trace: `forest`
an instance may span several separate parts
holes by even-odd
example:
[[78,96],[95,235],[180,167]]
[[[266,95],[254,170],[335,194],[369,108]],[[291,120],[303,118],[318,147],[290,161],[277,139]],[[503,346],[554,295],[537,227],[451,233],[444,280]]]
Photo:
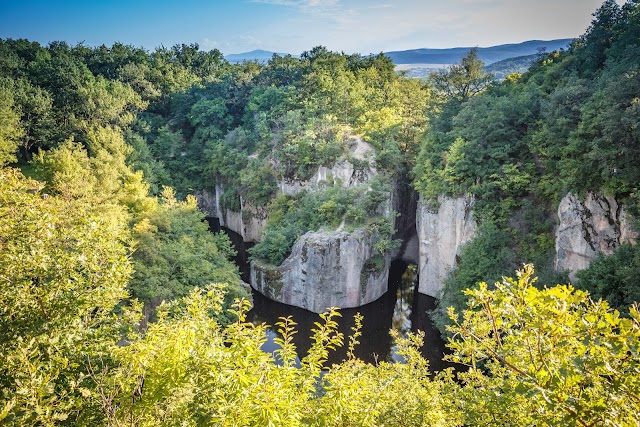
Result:
[[[369,56],[331,52],[320,45],[296,57],[275,55],[268,63],[228,63],[220,52],[184,44],[152,51],[123,44],[93,47],[54,42],[46,46],[23,39],[0,39],[0,424],[11,426],[511,426],[639,426],[640,405],[640,248],[625,244],[610,256],[600,255],[570,284],[566,272],[554,269],[553,213],[564,194],[601,191],[623,202],[635,228],[640,227],[640,2],[606,0],[595,13],[590,27],[567,50],[541,54],[527,71],[496,81],[472,50],[459,64],[420,81],[395,72],[393,62],[382,54]],[[199,192],[222,187],[221,204],[232,211],[246,203],[269,212],[261,241],[250,251],[253,260],[280,265],[302,234],[325,227],[365,228],[378,235],[375,248],[381,256],[395,249],[394,230],[382,204],[395,179],[415,189],[426,204],[436,207],[440,196],[473,196],[479,232],[463,249],[456,268],[450,272],[433,316],[451,351],[446,358],[465,367],[433,373],[419,350],[424,335],[392,336],[405,363],[365,363],[354,356],[363,319],[359,318],[350,336],[337,331],[341,311],[328,308],[312,332],[313,345],[306,355],[296,354],[296,319],[284,318],[277,324],[279,350],[273,355],[262,351],[266,325],[246,322],[250,296],[231,257],[236,253],[225,233],[211,233],[196,200]],[[349,158],[354,135],[373,146],[378,175],[370,190],[330,185],[320,191],[288,195],[278,192],[279,181],[309,179],[319,167],[347,158],[364,169],[361,159]],[[348,360],[328,367],[328,355],[339,346],[347,347]]]

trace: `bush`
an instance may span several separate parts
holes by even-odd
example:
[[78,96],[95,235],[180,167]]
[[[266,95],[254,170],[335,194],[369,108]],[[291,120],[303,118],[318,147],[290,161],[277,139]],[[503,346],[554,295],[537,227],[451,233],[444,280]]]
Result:
[[640,259],[640,247],[636,245],[623,245],[610,256],[600,255],[592,261],[588,268],[577,273],[576,287],[588,291],[595,298],[601,298],[607,300],[611,306],[625,313],[633,303],[640,302]]
[[377,232],[382,240],[390,238],[393,233],[392,227],[387,219],[379,216],[382,204],[388,197],[389,186],[371,184],[377,190],[370,190],[365,186],[350,188],[345,188],[338,184],[320,191],[304,192],[294,198],[282,195],[276,198],[269,207],[269,216],[262,240],[251,249],[252,257],[277,265],[281,264],[289,254],[296,240],[306,232],[318,230],[324,227],[334,229],[341,225],[351,228],[360,227],[367,225],[371,231]]

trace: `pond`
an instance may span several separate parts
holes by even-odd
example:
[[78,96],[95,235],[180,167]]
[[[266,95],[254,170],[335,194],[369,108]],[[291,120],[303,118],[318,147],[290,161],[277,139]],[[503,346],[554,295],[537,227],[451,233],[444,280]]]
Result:
[[[442,360],[447,349],[438,331],[434,326],[428,313],[435,308],[435,299],[417,292],[418,277],[416,265],[394,260],[390,266],[388,291],[376,301],[357,308],[339,310],[342,316],[338,319],[339,329],[345,336],[345,345],[330,354],[329,364],[340,362],[346,358],[347,348],[347,336],[351,335],[355,316],[358,312],[363,316],[360,343],[355,349],[356,356],[369,363],[380,361],[402,361],[388,331],[394,329],[402,333],[423,331],[425,335],[421,353],[429,362],[431,370],[435,372],[454,365]],[[297,324],[296,328],[298,332],[293,338],[300,357],[304,357],[311,345],[311,337],[315,322],[321,321],[318,314],[296,307],[270,300],[256,291],[252,291],[254,304],[248,315],[248,321],[255,323],[265,323],[272,326],[267,331],[267,341],[263,346],[263,351],[272,352],[278,348],[274,341],[277,327],[273,327],[281,317],[291,316]],[[239,235],[210,220],[211,230],[221,230],[228,234],[238,253],[234,260],[240,269],[244,281],[249,283],[249,265],[247,251],[251,245],[244,243]]]

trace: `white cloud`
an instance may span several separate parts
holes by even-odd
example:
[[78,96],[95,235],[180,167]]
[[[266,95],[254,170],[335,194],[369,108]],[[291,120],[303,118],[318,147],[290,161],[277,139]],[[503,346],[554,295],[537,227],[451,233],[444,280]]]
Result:
[[250,0],[251,3],[258,3],[274,5],[281,6],[293,7],[298,8],[304,10],[310,10],[332,8],[339,4],[339,0]]
[[279,18],[271,19],[252,29],[258,39],[270,40],[268,44],[284,51],[298,52],[320,44],[335,50],[364,53],[425,47],[483,46],[522,41],[529,39],[547,39],[577,36],[582,33],[590,21],[592,13],[602,0],[562,0],[450,0],[446,1],[438,0],[244,0],[251,3],[270,4],[289,11]]
[[209,49],[217,48],[220,44],[218,41],[212,40],[206,37],[202,40],[201,46],[204,48]]
[[[287,7],[295,9],[300,15],[292,20],[309,23],[310,27],[319,28],[324,25],[325,31],[335,31],[352,27],[357,21],[358,13],[357,8],[351,7],[347,7],[342,0],[250,0],[251,3],[259,3]],[[390,5],[382,5],[386,7]]]

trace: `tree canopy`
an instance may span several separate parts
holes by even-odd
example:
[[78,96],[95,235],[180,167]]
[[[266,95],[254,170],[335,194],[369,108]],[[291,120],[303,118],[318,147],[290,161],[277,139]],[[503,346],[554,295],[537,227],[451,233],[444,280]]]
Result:
[[[317,46],[297,57],[275,55],[267,64],[248,62],[231,66],[217,50],[202,51],[196,43],[149,51],[120,43],[96,47],[55,42],[45,46],[25,40],[0,40],[0,423],[11,426],[303,426],[521,426],[637,426],[640,409],[640,316],[637,303],[640,260],[637,246],[623,246],[610,257],[599,256],[572,287],[549,264],[553,254],[553,209],[565,192],[603,191],[625,203],[636,218],[640,209],[639,119],[640,5],[634,0],[622,6],[608,0],[596,11],[591,27],[566,50],[543,55],[527,72],[496,83],[485,73],[474,49],[458,64],[424,82],[395,73],[392,61],[383,55],[348,55]],[[419,351],[423,335],[392,336],[404,363],[365,363],[354,356],[364,318],[357,317],[350,337],[338,332],[339,310],[329,309],[313,327],[311,349],[303,356],[294,345],[295,318],[279,319],[275,355],[262,351],[267,325],[247,323],[248,293],[242,288],[229,239],[209,231],[192,193],[219,187],[221,208],[238,212],[245,204],[268,209],[267,226],[253,256],[277,265],[302,233],[322,227],[369,227],[381,236],[374,248],[380,256],[392,250],[393,223],[382,205],[392,191],[390,176],[408,177],[412,170],[416,190],[431,204],[441,195],[473,195],[479,226],[477,235],[461,252],[458,265],[448,277],[435,320],[448,335],[449,359],[465,367],[433,374]],[[356,169],[374,164],[379,175],[361,188],[345,188],[338,184],[293,196],[277,195],[280,181],[309,179],[319,169],[347,156],[355,137],[373,145],[376,159],[348,158]],[[347,346],[348,360],[328,367],[328,355],[339,346]],[[538,264],[539,283],[529,263],[510,277],[514,269],[531,260]]]
[[[637,2],[631,1],[620,7],[615,1],[607,1],[595,12],[592,23],[585,34],[574,41],[568,50],[543,54],[525,74],[508,76],[502,83],[487,86],[481,91],[468,92],[466,97],[452,92],[438,114],[432,121],[414,168],[415,186],[428,203],[436,203],[439,195],[473,195],[475,202],[475,216],[482,223],[488,223],[510,237],[494,240],[490,251],[481,250],[465,255],[474,261],[467,263],[463,258],[444,291],[444,301],[463,301],[459,291],[472,286],[481,278],[489,282],[509,273],[516,265],[532,262],[537,266],[543,283],[548,285],[569,279],[556,272],[553,265],[555,216],[559,200],[566,194],[604,193],[615,198],[632,212],[638,204],[638,186],[640,182],[638,118],[638,71],[640,67],[637,38],[640,25]],[[596,270],[590,270],[580,284],[599,296],[606,286],[600,273],[585,278]],[[468,67],[460,65],[434,76],[437,87],[442,87],[439,78],[453,85]],[[632,302],[637,294],[637,280],[633,279],[614,300]],[[513,255],[495,271],[495,252]],[[603,272],[603,265],[620,266],[616,258],[598,261],[596,268]],[[479,232],[474,248],[486,247],[484,234]],[[439,310],[439,318],[446,319],[446,303]],[[494,247],[497,241],[503,242],[500,248]],[[465,60],[473,60],[473,52]],[[636,267],[632,275],[640,274]]]

